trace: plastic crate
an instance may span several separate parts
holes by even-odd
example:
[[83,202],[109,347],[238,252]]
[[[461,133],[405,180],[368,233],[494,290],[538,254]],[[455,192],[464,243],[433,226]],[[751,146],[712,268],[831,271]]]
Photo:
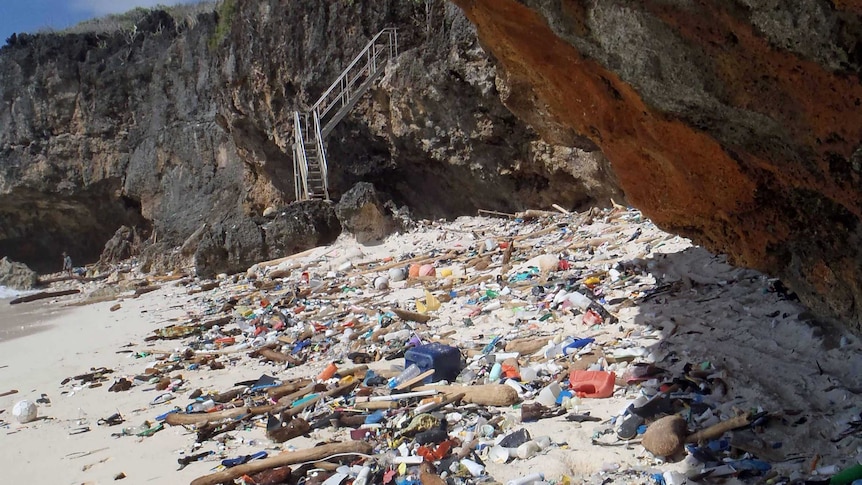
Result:
[[453,382],[459,374],[462,368],[462,360],[460,351],[456,348],[438,343],[431,343],[412,348],[406,351],[405,356],[405,369],[414,363],[419,367],[422,372],[432,369],[435,370],[434,374],[424,380],[425,383],[436,382],[442,380]]

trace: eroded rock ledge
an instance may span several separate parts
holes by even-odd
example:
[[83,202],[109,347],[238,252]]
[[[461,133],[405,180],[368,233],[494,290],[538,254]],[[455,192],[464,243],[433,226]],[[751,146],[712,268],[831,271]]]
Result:
[[454,0],[478,27],[481,43],[492,52],[506,72],[513,92],[506,105],[550,138],[563,126],[590,139],[605,153],[630,201],[665,229],[688,236],[716,251],[727,252],[739,264],[755,267],[782,278],[814,309],[837,317],[859,332],[862,327],[862,253],[860,247],[862,148],[862,86],[859,78],[862,49],[860,42],[862,2],[682,1],[678,2]]

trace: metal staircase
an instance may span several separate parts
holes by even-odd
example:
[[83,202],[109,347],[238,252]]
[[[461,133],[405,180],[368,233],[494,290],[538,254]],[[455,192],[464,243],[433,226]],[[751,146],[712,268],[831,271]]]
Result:
[[328,199],[327,161],[323,140],[354,106],[382,73],[388,61],[398,56],[397,33],[395,28],[386,28],[375,35],[372,39],[344,70],[338,78],[317,101],[307,113],[294,112],[294,141],[293,146],[296,201],[316,198]]

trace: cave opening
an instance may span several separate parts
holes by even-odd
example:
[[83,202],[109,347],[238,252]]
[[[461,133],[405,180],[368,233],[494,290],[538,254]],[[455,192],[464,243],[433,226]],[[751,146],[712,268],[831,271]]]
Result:
[[143,216],[141,202],[121,194],[116,189],[117,182],[97,184],[82,192],[69,195],[26,189],[18,189],[0,198],[0,257],[5,256],[12,260],[24,263],[39,273],[48,273],[60,271],[62,267],[62,252],[67,252],[71,257],[75,266],[82,266],[98,261],[105,244],[122,225],[133,227],[143,239],[152,232],[152,224]]

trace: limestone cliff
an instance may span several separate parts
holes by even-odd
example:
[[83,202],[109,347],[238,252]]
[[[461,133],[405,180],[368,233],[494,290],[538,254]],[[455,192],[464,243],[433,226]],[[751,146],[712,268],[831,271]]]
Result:
[[[399,28],[400,55],[380,83],[327,139],[335,198],[359,181],[369,181],[421,217],[451,216],[484,208],[508,211],[557,203],[571,207],[620,196],[603,156],[592,143],[573,143],[571,135],[549,143],[502,105],[509,85],[477,41],[475,29],[458,7],[445,2],[276,0],[224,0],[216,10],[191,19],[178,19],[161,10],[143,11],[132,27],[107,33],[15,35],[0,52],[0,254],[42,270],[58,270],[61,250],[68,250],[77,263],[96,261],[103,246],[121,226],[133,227],[154,255],[181,244],[194,234],[194,241],[260,241],[260,248],[225,248],[221,253],[273,257],[260,216],[266,207],[288,204],[294,194],[290,142],[292,111],[312,104],[373,34],[390,25]],[[217,268],[233,271],[253,262],[241,257]]]
[[629,200],[665,229],[690,236],[714,250],[729,253],[737,261],[781,277],[813,308],[838,317],[859,330],[862,314],[862,253],[859,245],[862,210],[862,85],[859,80],[862,63],[862,1],[706,0],[663,1],[513,0],[454,0],[478,27],[481,43],[492,52],[507,75],[513,92],[506,105],[550,138],[562,125],[596,143],[608,158]]

